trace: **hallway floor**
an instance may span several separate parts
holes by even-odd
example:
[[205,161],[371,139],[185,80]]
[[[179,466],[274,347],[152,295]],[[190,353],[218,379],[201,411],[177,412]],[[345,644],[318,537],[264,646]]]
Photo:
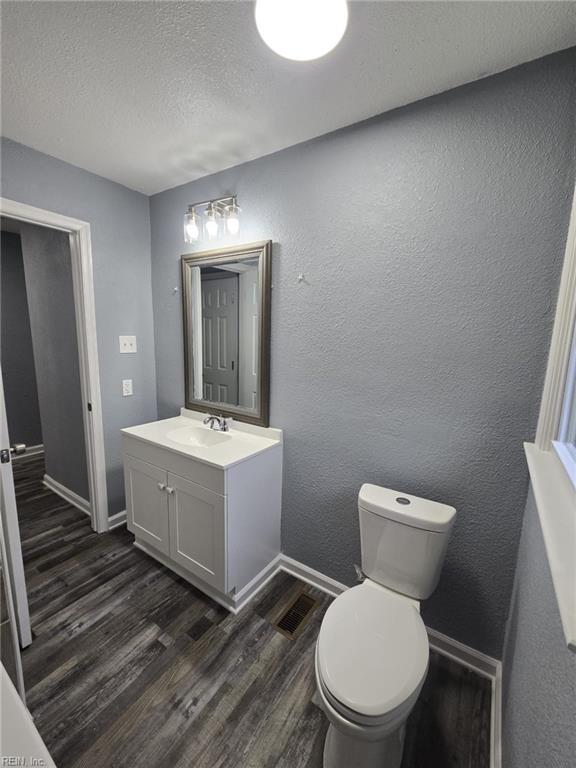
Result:
[[[314,702],[313,649],[318,630],[330,598],[307,585],[305,590],[320,602],[298,639],[289,640],[271,625],[303,585],[287,574],[280,574],[236,617],[131,545],[132,537],[124,528],[99,536],[92,531],[87,517],[42,486],[43,456],[18,459],[14,471],[34,641],[22,654],[28,702],[38,728],[59,768],[310,768],[321,768],[326,719]],[[489,768],[490,722],[490,681],[433,652],[429,672],[420,700],[409,720],[403,768]]]

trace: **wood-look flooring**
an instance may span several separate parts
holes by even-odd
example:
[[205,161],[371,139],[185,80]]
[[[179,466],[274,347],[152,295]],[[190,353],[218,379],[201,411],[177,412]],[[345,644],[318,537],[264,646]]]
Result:
[[[313,651],[319,627],[330,598],[309,586],[305,589],[319,601],[319,606],[298,638],[290,641],[271,625],[303,584],[287,574],[278,575],[238,616],[232,616],[213,601],[132,546],[132,537],[124,528],[99,536],[91,530],[88,518],[42,486],[43,460],[41,456],[21,459],[13,464],[34,640],[23,656],[28,705],[58,768],[320,768],[327,722],[313,700],[315,691]],[[428,679],[408,725],[403,768],[489,768],[490,682],[433,652]]]

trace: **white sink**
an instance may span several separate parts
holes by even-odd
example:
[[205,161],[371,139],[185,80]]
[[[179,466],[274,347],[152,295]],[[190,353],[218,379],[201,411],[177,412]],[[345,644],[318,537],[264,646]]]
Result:
[[[255,426],[234,420],[229,432],[225,433],[213,430],[203,424],[205,413],[182,409],[180,416],[122,429],[124,441],[135,439],[160,446],[215,467],[226,469],[261,452],[282,444],[282,431],[272,428]],[[127,444],[124,452],[132,456],[132,448]]]
[[193,447],[207,447],[214,446],[228,441],[232,438],[229,434],[212,430],[208,428],[192,426],[186,426],[167,432],[167,439],[181,445]]

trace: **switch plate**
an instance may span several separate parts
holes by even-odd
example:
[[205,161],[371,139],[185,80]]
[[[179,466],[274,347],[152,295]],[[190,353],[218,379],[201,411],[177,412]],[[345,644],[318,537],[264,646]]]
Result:
[[129,336],[119,336],[119,343],[120,353],[136,353],[137,349],[136,336]]
[[132,396],[133,394],[133,383],[132,379],[122,380],[122,390],[123,396]]

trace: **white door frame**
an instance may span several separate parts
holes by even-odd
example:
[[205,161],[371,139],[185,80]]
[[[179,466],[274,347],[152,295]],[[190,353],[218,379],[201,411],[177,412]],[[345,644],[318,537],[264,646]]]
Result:
[[[6,580],[5,587],[8,613],[16,628],[21,646],[26,648],[32,641],[31,628],[19,524],[11,461],[0,464],[0,525],[3,574]],[[0,365],[0,448],[5,449],[9,448],[9,438],[2,378],[2,371]],[[16,643],[15,652],[19,651]]]
[[109,530],[105,457],[96,325],[90,226],[87,222],[5,198],[0,197],[0,215],[28,223],[64,231],[69,233],[81,384],[90,498],[90,512],[93,529],[99,533]]

